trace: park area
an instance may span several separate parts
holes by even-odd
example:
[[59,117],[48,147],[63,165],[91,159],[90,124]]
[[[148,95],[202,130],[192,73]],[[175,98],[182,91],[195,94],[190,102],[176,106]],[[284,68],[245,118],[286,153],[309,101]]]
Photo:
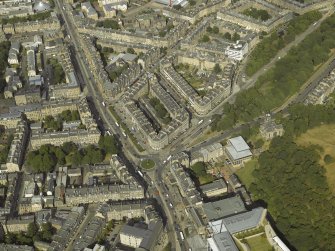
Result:
[[335,195],[335,163],[334,159],[335,155],[335,133],[334,135],[335,128],[335,124],[330,124],[328,125],[323,125],[309,130],[305,133],[300,136],[296,139],[296,143],[302,146],[309,147],[307,146],[315,145],[319,146],[318,152],[321,156],[320,160],[320,164],[325,167],[327,180],[331,190]]
[[252,159],[246,163],[244,167],[240,168],[236,173],[236,174],[244,185],[248,188],[249,188],[252,183],[253,183],[255,179],[253,175],[253,171],[257,168],[258,164],[258,163],[257,159]]

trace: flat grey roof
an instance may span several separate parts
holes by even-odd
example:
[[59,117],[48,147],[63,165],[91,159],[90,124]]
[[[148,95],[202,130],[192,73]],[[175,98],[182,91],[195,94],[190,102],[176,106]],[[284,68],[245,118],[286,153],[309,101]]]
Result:
[[235,151],[240,151],[249,150],[250,148],[245,141],[242,136],[240,136],[233,138],[229,139],[230,144],[237,150]]
[[236,149],[231,145],[227,146],[226,145],[226,150],[227,150],[234,160],[236,160],[251,156],[252,156],[252,154],[250,150],[236,151]]
[[135,227],[133,226],[125,225],[122,229],[120,233],[131,236],[134,236],[138,238],[145,238],[148,234],[147,230],[140,228]]
[[239,251],[230,234],[228,233],[230,232],[225,231],[214,235],[212,238],[209,238],[207,239],[210,246],[213,251]]
[[224,219],[222,220],[228,231],[232,234],[239,232],[257,227],[261,220],[263,214],[266,209],[262,208],[263,207],[260,207],[253,209],[250,211],[232,216]]
[[223,179],[220,179],[216,180],[210,183],[202,185],[203,186],[200,186],[201,191],[204,193],[210,191],[216,190],[218,189],[227,188],[227,186]]
[[203,206],[205,213],[206,214],[209,221],[220,219],[239,213],[247,211],[242,200],[239,196],[235,196],[235,197],[228,198],[213,202],[204,203]]

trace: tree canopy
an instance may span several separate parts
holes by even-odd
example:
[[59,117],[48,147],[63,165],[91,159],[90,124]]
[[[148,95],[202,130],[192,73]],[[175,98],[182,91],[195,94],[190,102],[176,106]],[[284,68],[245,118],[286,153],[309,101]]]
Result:
[[33,246],[34,241],[39,240],[51,243],[52,239],[52,236],[56,233],[56,229],[54,228],[50,222],[40,224],[40,228],[35,222],[32,222],[28,224],[28,228],[26,233],[22,232],[16,233],[7,232],[5,238],[5,243],[9,244],[26,245]]
[[77,110],[73,111],[69,110],[65,110],[56,117],[50,116],[48,116],[44,119],[43,124],[43,128],[54,131],[58,131],[62,130],[62,126],[64,121],[67,122],[76,121],[80,120],[80,116],[78,111]]
[[51,15],[51,11],[46,11],[48,12],[42,12],[31,15],[23,16],[25,17],[20,17],[4,18],[0,19],[0,24],[12,24],[20,22],[34,21],[43,20],[49,18]]
[[71,166],[75,167],[79,165],[100,163],[104,160],[107,153],[112,154],[117,154],[119,151],[119,147],[114,137],[105,135],[107,136],[101,136],[99,142],[99,146],[89,145],[83,148],[79,148],[77,145],[71,142],[66,142],[61,146],[45,145],[41,146],[39,150],[32,151],[27,154],[26,164],[32,172],[48,172],[53,171],[56,166],[63,165]]
[[267,203],[269,212],[276,222],[276,225],[292,245],[299,250],[335,250],[335,245],[334,241],[335,235],[335,215],[334,217],[335,204],[326,180],[324,168],[319,163],[320,157],[314,147],[302,147],[295,144],[290,136],[274,138],[268,151],[262,153],[259,157],[259,168],[254,170],[255,183],[251,184],[250,190],[254,198],[263,200]]
[[65,73],[62,66],[58,61],[56,58],[51,58],[48,60],[48,64],[51,66],[53,75],[52,76],[51,80],[52,84],[58,84],[65,83],[66,79],[65,77]]
[[217,118],[211,129],[218,130],[224,130],[229,128],[239,122],[244,122],[249,121],[256,117],[268,112],[279,106],[289,97],[296,93],[299,89],[310,77],[318,65],[323,63],[328,60],[331,51],[335,46],[335,40],[334,36],[335,28],[335,15],[333,14],[322,23],[319,28],[306,37],[301,43],[291,49],[286,56],[276,62],[274,66],[262,75],[258,79],[254,87],[240,92],[236,96],[235,104],[224,104],[224,112],[225,116]]
[[313,23],[318,20],[322,17],[321,13],[317,11],[312,11],[304,14],[300,16],[295,17],[292,21],[290,21],[286,28],[281,32],[274,31],[268,36],[258,43],[251,53],[248,60],[246,67],[246,72],[248,76],[251,76],[265,65],[270,62],[272,58],[274,58],[278,51],[280,50],[295,39],[295,37],[303,32]]
[[251,7],[251,8],[244,10],[243,13],[245,15],[251,17],[255,19],[258,19],[262,21],[266,21],[271,18],[271,16],[266,10],[254,8],[255,7]]
[[[260,155],[258,161],[258,166],[253,173],[254,181],[250,186],[250,190],[254,199],[263,200],[267,205],[269,211],[276,222],[276,225],[292,245],[298,250],[335,250],[335,244],[333,240],[335,236],[335,217],[333,213],[335,208],[334,200],[327,182],[325,175],[325,170],[320,164],[320,158],[318,146],[303,147],[296,144],[294,140],[303,133],[312,128],[325,124],[331,124],[335,123],[335,105],[311,105],[305,106],[300,104],[292,106],[289,110],[290,116],[282,119],[285,131],[284,136],[274,138],[271,143],[269,149]],[[325,163],[333,161],[331,156],[325,154]]]
[[109,28],[111,29],[118,30],[120,29],[120,25],[119,24],[116,20],[106,19],[107,20],[97,22],[97,27]]
[[10,47],[10,42],[6,41],[0,43],[0,93],[2,92],[6,84],[4,77],[4,75],[7,65],[8,67],[7,60]]

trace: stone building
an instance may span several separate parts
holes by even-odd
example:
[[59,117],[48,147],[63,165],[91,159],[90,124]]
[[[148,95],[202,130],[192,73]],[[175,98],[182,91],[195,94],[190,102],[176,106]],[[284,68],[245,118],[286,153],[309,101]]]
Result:
[[270,140],[275,137],[278,136],[282,136],[284,132],[283,126],[280,124],[276,124],[275,120],[271,118],[271,114],[267,114],[263,122],[260,126],[260,133],[262,137],[266,140]]
[[149,204],[150,203],[146,200],[124,200],[126,201],[121,201],[111,202],[102,205],[104,211],[106,215],[107,221],[114,220],[122,220],[125,218],[129,219],[136,218],[144,217],[145,215],[145,209]]
[[125,200],[142,199],[144,198],[144,190],[141,186],[137,185],[98,185],[100,186],[93,187],[71,188],[67,188],[65,192],[66,194],[66,206],[75,206],[81,204],[93,203],[106,202],[110,200],[117,201]]
[[30,143],[32,149],[37,149],[46,144],[52,144],[56,146],[60,146],[66,142],[73,142],[76,144],[83,146],[91,144],[98,144],[100,137],[101,133],[96,129],[91,130],[79,129],[75,129],[73,130],[57,132],[49,132],[41,134],[41,133],[33,131],[32,132]]
[[238,165],[242,165],[247,161],[251,159],[252,155],[250,148],[241,136],[237,136],[239,137],[232,138],[227,141],[227,145],[225,147],[225,152],[227,156],[233,165],[238,166]]
[[11,42],[11,46],[8,54],[8,63],[11,65],[17,65],[19,62],[18,57],[20,50],[20,43],[18,42]]
[[30,216],[22,216],[18,218],[16,218],[8,219],[6,223],[6,232],[12,232],[17,233],[22,231],[23,232],[27,232],[29,224],[34,222],[34,216],[32,215],[28,215]]
[[214,108],[226,98],[230,95],[231,89],[231,79],[224,78],[219,82],[213,83],[212,89],[209,89],[205,96],[201,97],[193,87],[177,72],[169,62],[162,62],[160,67],[160,71],[161,75],[170,86],[183,98],[188,101],[188,102],[195,112],[201,116],[205,115]]
[[16,129],[14,134],[14,138],[11,144],[6,163],[6,167],[8,172],[15,172],[19,171],[23,163],[23,161],[28,141],[29,141],[29,129],[26,120],[22,120],[16,125]]

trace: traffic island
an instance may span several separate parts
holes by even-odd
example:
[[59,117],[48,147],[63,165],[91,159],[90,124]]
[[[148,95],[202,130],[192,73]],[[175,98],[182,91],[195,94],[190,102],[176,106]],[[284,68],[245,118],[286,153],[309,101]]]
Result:
[[142,168],[146,170],[150,170],[154,168],[155,166],[155,162],[151,159],[144,159],[146,160],[142,160],[140,165],[141,167]]

